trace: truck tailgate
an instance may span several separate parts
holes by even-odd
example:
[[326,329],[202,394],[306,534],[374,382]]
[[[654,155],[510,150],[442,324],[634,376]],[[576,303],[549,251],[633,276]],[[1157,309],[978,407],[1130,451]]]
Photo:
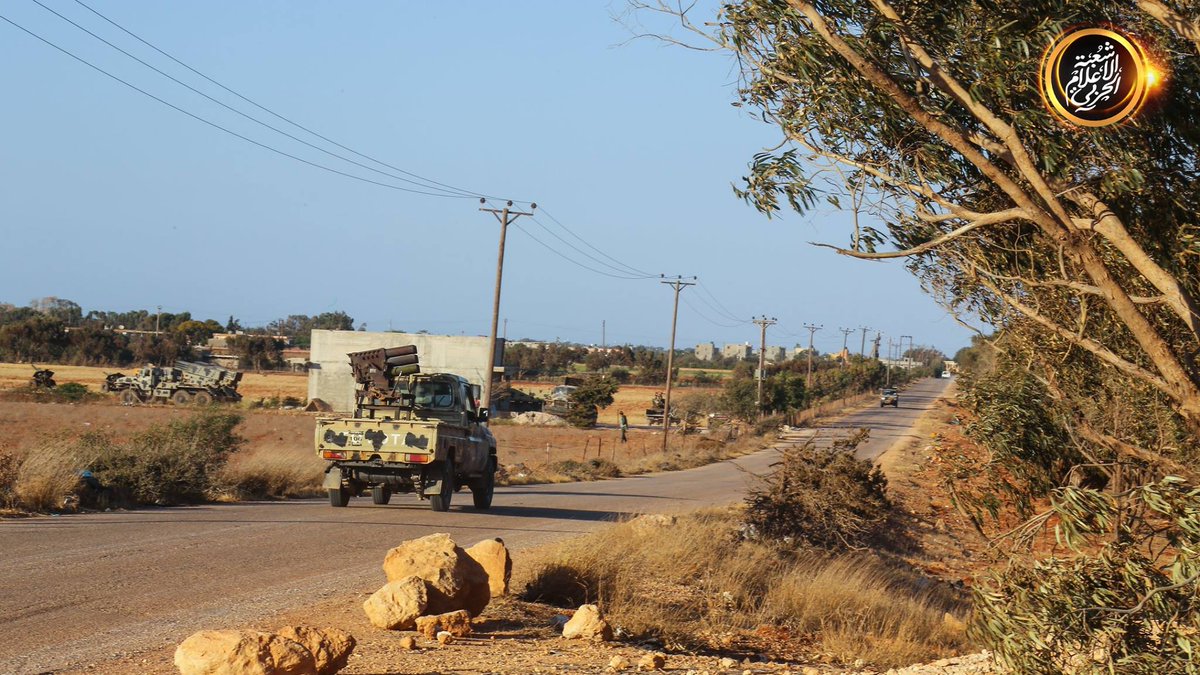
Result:
[[317,420],[315,436],[316,449],[319,456],[328,460],[368,461],[378,459],[385,462],[426,463],[434,460],[437,447],[437,424],[418,420],[367,419],[363,418],[323,418]]

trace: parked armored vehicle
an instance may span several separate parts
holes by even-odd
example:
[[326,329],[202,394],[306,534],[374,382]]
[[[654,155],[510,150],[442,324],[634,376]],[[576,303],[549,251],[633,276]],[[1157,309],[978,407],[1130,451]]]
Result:
[[210,364],[176,361],[173,367],[169,368],[146,365],[136,375],[126,376],[120,373],[109,374],[101,387],[102,391],[118,393],[123,403],[132,404],[169,401],[178,405],[205,405],[215,402],[238,402],[243,397],[236,391],[242,373]]
[[421,374],[414,345],[349,353],[356,386],[356,408],[352,417],[326,417],[317,419],[315,434],[316,453],[328,463],[324,484],[333,507],[346,507],[350,498],[370,489],[374,504],[387,504],[393,492],[412,492],[422,499],[429,499],[433,511],[447,511],[454,493],[469,486],[475,509],[484,510],[491,508],[497,467],[496,440],[487,426],[488,410],[479,407],[477,387],[456,374]]

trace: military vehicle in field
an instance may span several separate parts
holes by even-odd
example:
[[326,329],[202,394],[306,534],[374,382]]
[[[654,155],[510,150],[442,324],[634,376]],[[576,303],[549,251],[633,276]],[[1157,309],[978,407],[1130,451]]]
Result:
[[429,499],[433,511],[447,511],[454,493],[469,486],[475,509],[484,510],[491,508],[497,468],[496,441],[487,426],[488,410],[478,406],[478,388],[456,374],[420,374],[416,347],[410,345],[348,354],[356,384],[356,407],[352,417],[318,417],[314,434],[317,455],[328,462],[324,484],[333,507],[346,507],[350,498],[370,489],[374,505],[387,504],[394,492],[414,493],[422,499]]
[[56,381],[53,379],[54,371],[47,369],[39,369],[36,365],[32,365],[34,372],[31,378],[30,386],[34,389],[52,389],[57,386]]
[[236,391],[242,373],[211,364],[177,361],[171,368],[146,365],[136,375],[126,376],[120,373],[109,374],[101,386],[101,391],[117,393],[124,404],[136,404],[154,402],[169,402],[179,405],[205,405],[215,402],[238,402],[243,397]]

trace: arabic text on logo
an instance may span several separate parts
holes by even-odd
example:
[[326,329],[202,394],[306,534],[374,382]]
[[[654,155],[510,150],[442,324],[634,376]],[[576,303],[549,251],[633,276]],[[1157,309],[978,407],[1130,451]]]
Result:
[[1060,36],[1047,53],[1041,69],[1041,88],[1048,105],[1066,120],[1077,125],[1089,127],[1107,126],[1130,118],[1141,109],[1157,76],[1140,45],[1133,39],[1110,28],[1085,27],[1069,31]]

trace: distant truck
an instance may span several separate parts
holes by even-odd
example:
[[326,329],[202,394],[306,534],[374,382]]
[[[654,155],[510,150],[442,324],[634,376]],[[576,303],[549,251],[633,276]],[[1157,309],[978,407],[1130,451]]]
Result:
[[497,467],[496,439],[487,427],[488,409],[478,406],[478,388],[456,374],[420,374],[416,347],[410,345],[348,354],[356,383],[356,408],[352,417],[327,417],[316,420],[315,443],[318,456],[328,462],[324,484],[333,507],[346,507],[350,498],[370,489],[374,505],[387,504],[394,492],[415,493],[420,499],[428,499],[433,511],[448,511],[454,492],[470,487],[475,510],[488,510],[492,505]]
[[886,388],[882,390],[880,400],[880,407],[884,407],[888,405],[898,408],[899,398],[899,393],[897,389],[891,388]]
[[179,405],[207,405],[215,402],[237,402],[242,398],[237,389],[242,373],[218,366],[177,360],[171,368],[146,365],[136,374],[129,376],[118,373],[108,374],[101,386],[102,391],[116,393],[124,404],[136,404],[154,402],[169,402]]

